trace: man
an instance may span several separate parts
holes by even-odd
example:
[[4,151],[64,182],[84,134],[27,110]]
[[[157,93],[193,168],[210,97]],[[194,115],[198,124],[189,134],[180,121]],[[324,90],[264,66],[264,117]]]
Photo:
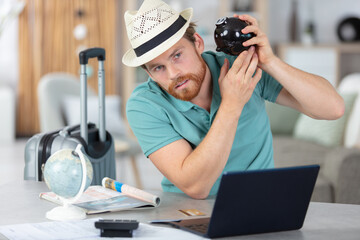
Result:
[[186,9],[179,14],[161,0],[145,0],[139,10],[124,13],[128,35],[132,48],[123,55],[123,64],[130,66],[142,66],[149,75],[149,80],[135,89],[127,104],[127,115],[129,123],[145,154],[151,160],[164,176],[162,186],[164,191],[183,192],[193,198],[200,199],[206,198],[210,194],[216,194],[223,171],[244,170],[274,167],[271,131],[265,109],[264,100],[270,101],[296,109],[314,118],[323,119],[337,119],[344,114],[344,104],[342,99],[328,81],[318,76],[301,71],[286,64],[274,55],[266,36],[259,28],[256,20],[248,15],[236,16],[250,24],[242,30],[244,34],[252,32],[257,35],[242,45],[247,46],[253,45],[248,51],[244,51],[237,58],[222,53],[204,52],[204,42],[191,23],[192,9]]

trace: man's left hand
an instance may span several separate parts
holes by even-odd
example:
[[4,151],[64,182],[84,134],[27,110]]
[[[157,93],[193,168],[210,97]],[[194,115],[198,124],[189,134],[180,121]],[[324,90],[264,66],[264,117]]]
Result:
[[259,62],[258,66],[263,69],[264,65],[267,65],[271,60],[275,58],[268,39],[266,35],[259,27],[258,23],[256,19],[248,15],[236,15],[235,13],[234,17],[236,17],[248,23],[248,26],[243,29],[242,33],[246,34],[250,33],[254,33],[256,36],[243,43],[243,46],[247,47],[253,45],[257,46],[256,47],[256,52],[258,56],[259,60]]

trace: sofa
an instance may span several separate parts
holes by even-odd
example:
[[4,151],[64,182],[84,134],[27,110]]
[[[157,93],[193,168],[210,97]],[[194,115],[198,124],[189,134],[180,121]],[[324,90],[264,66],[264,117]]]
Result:
[[322,202],[356,204],[360,204],[360,73],[347,75],[340,83],[337,91],[343,96],[346,110],[343,117],[334,121],[318,120],[312,119],[292,109],[275,104],[266,102],[266,107],[269,117],[270,124],[273,136],[274,156],[275,167],[282,167],[317,164],[320,164],[320,172],[314,190],[311,201]]

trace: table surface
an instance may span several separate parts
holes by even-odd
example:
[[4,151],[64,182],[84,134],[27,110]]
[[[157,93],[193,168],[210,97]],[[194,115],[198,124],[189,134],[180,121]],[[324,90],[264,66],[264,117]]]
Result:
[[[360,205],[321,203],[311,202],[306,217],[303,227],[299,230],[271,233],[231,237],[238,239],[343,239],[360,239]],[[57,206],[55,204],[39,198],[39,192],[49,191],[44,182],[24,181],[19,181],[12,184],[8,184],[0,186],[0,225],[43,222],[48,221],[45,216],[46,212]],[[136,219],[141,222],[146,223],[151,220],[162,219],[169,219],[192,218],[186,216],[178,210],[183,209],[196,209],[206,214],[206,218],[210,216],[215,199],[213,197],[205,200],[198,200],[192,199],[183,194],[171,193],[165,193],[157,191],[148,191],[157,195],[161,198],[161,204],[158,208],[141,210],[122,211],[102,214],[88,215],[88,218],[100,218]]]

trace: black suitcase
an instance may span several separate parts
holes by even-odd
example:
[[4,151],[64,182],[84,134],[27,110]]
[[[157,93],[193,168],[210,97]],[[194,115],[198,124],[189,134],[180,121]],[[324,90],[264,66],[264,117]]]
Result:
[[[47,133],[43,133],[37,134],[28,140],[25,149],[25,157],[24,180],[31,180],[42,181],[43,177],[42,170],[48,158],[57,151],[67,148],[75,149],[79,143],[84,147],[85,153],[91,162],[93,167],[94,176],[91,185],[101,185],[101,182],[104,177],[116,178],[114,142],[112,136],[105,129],[105,85],[104,72],[105,50],[101,48],[92,48],[81,52],[79,56],[81,68],[81,72],[80,76],[81,86],[80,98],[81,104],[81,121],[79,125],[73,126],[68,126],[62,129]],[[99,113],[99,126],[97,127],[93,124],[87,122],[87,81],[86,66],[89,58],[94,58],[97,57],[99,62],[98,77]]]

